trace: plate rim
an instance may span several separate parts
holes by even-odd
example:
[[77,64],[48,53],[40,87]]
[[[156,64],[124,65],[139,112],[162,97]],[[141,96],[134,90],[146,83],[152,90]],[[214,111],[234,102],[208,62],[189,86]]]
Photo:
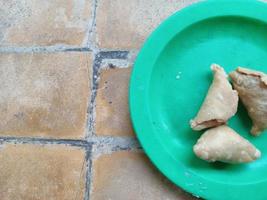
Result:
[[[158,150],[158,146],[164,147],[160,145],[160,141],[154,137],[150,137],[154,130],[150,117],[148,102],[149,83],[151,71],[158,57],[165,46],[175,35],[182,31],[187,27],[193,24],[209,18],[228,16],[234,16],[250,18],[262,21],[267,24],[267,2],[251,0],[206,0],[191,5],[173,14],[161,23],[152,33],[145,42],[138,55],[131,74],[129,89],[129,103],[130,115],[134,130],[146,154],[157,169],[176,185],[181,188],[197,197],[201,197],[207,199],[226,199],[224,198],[236,199],[254,197],[258,195],[257,188],[264,188],[265,181],[256,184],[238,185],[231,185],[232,189],[224,187],[226,184],[221,183],[205,179],[209,184],[209,189],[204,191],[198,186],[193,187],[187,183],[189,178],[186,167],[182,165],[174,166],[167,163],[173,163],[173,158],[166,152]],[[189,182],[201,182],[201,177],[191,176]],[[165,37],[158,37],[164,33]],[[249,192],[247,186],[251,187]],[[219,187],[223,187],[222,189],[218,190]],[[176,26],[171,26],[175,23]],[[147,134],[148,130],[151,133]],[[264,197],[267,198],[267,193]]]

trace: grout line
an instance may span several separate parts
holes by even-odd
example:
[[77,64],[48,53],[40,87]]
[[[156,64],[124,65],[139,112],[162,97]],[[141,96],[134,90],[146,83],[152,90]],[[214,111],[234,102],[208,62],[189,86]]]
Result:
[[[28,46],[30,47],[24,46],[1,46],[0,44],[0,53],[40,53],[45,52],[49,53],[58,52],[73,52],[71,51],[78,52],[89,52],[91,51],[95,53],[95,55],[103,53],[111,54],[115,52],[127,52],[129,53],[128,57],[122,58],[116,58],[119,59],[128,59],[131,61],[133,61],[135,57],[138,52],[138,50],[132,49],[131,50],[123,49],[116,50],[112,49],[100,49],[88,44],[88,46],[86,47],[76,46],[66,45],[62,44],[62,45],[42,46]],[[102,59],[108,59],[108,55],[107,57]]]
[[103,154],[109,154],[117,151],[121,151],[125,150],[129,151],[134,150],[141,150],[142,148],[137,138],[129,137],[123,137],[103,136],[97,136],[99,137],[94,136],[90,141],[94,144],[93,147],[92,154],[93,152],[93,158],[97,158],[99,156]]
[[92,29],[94,22],[94,0],[92,0],[91,3],[90,7],[86,8],[86,10],[88,10],[91,14],[89,19],[86,23],[86,27],[85,34],[83,40],[82,45],[88,47],[90,46],[90,42]]
[[93,1],[92,10],[92,21],[90,25],[89,31],[88,33],[86,46],[91,48],[94,52],[98,52],[98,50],[95,39],[96,31],[96,23],[97,7],[98,3],[97,0],[95,0]]
[[85,185],[86,183],[85,187],[85,191],[84,200],[89,200],[90,198],[90,194],[92,178],[92,163],[91,154],[92,148],[91,146],[87,149],[86,154],[86,170]]
[[96,90],[97,89],[96,85],[97,77],[96,79],[98,72],[97,74],[98,69],[101,64],[101,60],[99,58],[99,54],[96,54],[95,56],[94,54],[93,69],[91,85],[91,98],[89,104],[87,114],[88,112],[88,117],[87,128],[88,130],[86,136],[87,141],[93,134],[94,128],[95,111],[94,107],[95,108]]
[[93,145],[90,142],[82,140],[66,139],[57,139],[43,138],[39,138],[21,137],[0,137],[0,143],[2,144],[6,143],[23,144],[41,144],[45,145],[50,144],[62,144],[79,147],[87,147]]
[[93,178],[93,163],[92,156],[91,154],[89,161],[90,164],[88,168],[88,172],[89,172],[87,177],[88,183],[87,182],[88,186],[87,195],[88,193],[87,197],[89,197],[84,199],[86,200],[90,200],[92,192],[93,186],[92,188]]
[[99,56],[101,60],[106,59],[127,59],[127,57],[129,53],[129,51],[100,51],[99,54]]
[[49,53],[56,52],[67,52],[71,51],[80,52],[85,52],[92,51],[92,49],[88,47],[69,46],[67,44],[66,46],[62,45],[55,45],[53,46],[42,46],[24,47],[18,47],[14,46],[10,47],[0,47],[0,53],[30,53],[34,52],[38,53],[45,52]]
[[88,52],[93,51],[89,48],[85,47],[80,47],[82,48],[68,48],[63,51],[67,52]]
[[91,154],[91,149],[93,146],[94,150],[94,155],[98,155],[104,153],[109,153],[122,150],[137,150],[142,149],[137,139],[133,137],[128,137],[108,136],[93,136],[86,140],[65,139],[40,138],[26,137],[0,137],[0,145],[7,144],[24,144],[47,145],[67,145],[75,147],[79,147],[87,149],[89,148]]
[[[93,54],[93,63],[91,71],[92,76],[90,76],[90,89],[91,93],[87,109],[87,119],[86,134],[85,139],[87,139],[92,135],[94,119],[94,108],[93,110],[94,105],[95,95],[96,95],[94,91],[94,72],[96,57],[99,50],[96,46],[95,38],[96,22],[96,20],[97,0],[93,0],[92,11],[93,9],[92,15],[93,17],[90,29],[89,30],[86,46],[88,47],[92,46],[91,47]],[[92,155],[91,157],[92,150],[92,146],[89,153],[88,151],[86,161],[87,161],[86,176],[86,184],[85,191],[84,200],[90,200],[91,191],[92,175]],[[93,101],[91,100],[94,99]]]
[[[87,103],[86,119],[85,136],[86,140],[91,134],[90,133],[91,129],[90,131],[90,121],[89,119],[91,118],[90,113],[91,101],[92,95],[93,79],[91,71],[92,73],[93,71],[92,66],[93,66],[92,64],[88,62],[88,61],[87,59],[88,71],[89,83],[88,83],[89,85],[88,90],[90,91],[88,91],[90,95],[89,95]],[[94,60],[94,53],[92,59]],[[90,66],[90,70],[89,68]]]

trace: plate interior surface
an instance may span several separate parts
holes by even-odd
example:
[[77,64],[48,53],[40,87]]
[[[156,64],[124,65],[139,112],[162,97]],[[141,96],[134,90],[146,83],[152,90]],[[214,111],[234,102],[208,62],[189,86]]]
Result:
[[[208,163],[197,158],[192,151],[192,147],[203,132],[192,131],[188,122],[196,115],[204,99],[213,77],[210,67],[211,63],[216,63],[224,67],[227,73],[233,71],[236,67],[241,66],[262,71],[267,73],[267,23],[259,17],[244,16],[241,11],[240,14],[232,15],[223,13],[216,16],[205,15],[204,19],[194,21],[173,34],[163,33],[169,26],[167,21],[150,38],[138,57],[131,80],[130,100],[132,120],[139,139],[148,155],[157,167],[176,184],[195,195],[213,199],[223,199],[223,194],[227,192],[224,196],[233,199],[242,198],[249,199],[267,185],[267,131],[259,137],[254,137],[249,134],[252,123],[243,105],[239,103],[238,112],[227,124],[261,150],[263,156],[255,162],[248,164],[231,165],[220,163]],[[180,25],[175,18],[182,18],[183,13],[172,17],[172,29]],[[221,5],[217,3],[215,7],[226,9],[227,5]],[[212,4],[212,0],[210,5],[202,5],[203,9],[208,9]],[[267,197],[265,193],[259,199]],[[197,4],[192,9],[198,10]],[[191,10],[187,8],[184,15]],[[263,3],[254,4],[256,7]],[[159,44],[154,45],[159,39]],[[246,191],[247,195],[241,194]]]

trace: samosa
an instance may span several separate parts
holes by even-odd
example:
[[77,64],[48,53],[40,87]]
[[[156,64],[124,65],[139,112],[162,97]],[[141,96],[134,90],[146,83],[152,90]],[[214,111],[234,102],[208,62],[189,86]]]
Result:
[[230,73],[230,76],[233,82],[234,87],[238,92],[240,98],[246,108],[251,119],[252,119],[253,125],[251,129],[251,133],[256,136],[261,134],[267,127],[267,74],[257,71],[239,67],[236,70]]
[[211,64],[211,68],[214,74],[213,82],[210,87],[203,103],[197,115],[194,119],[190,121],[191,127],[194,130],[200,130],[221,125],[226,123],[228,119],[232,117],[236,113],[238,104],[238,96],[237,91],[233,90],[232,87],[227,78],[227,74],[225,72],[223,68],[216,64]]
[[222,162],[235,164],[236,163],[244,163],[251,162],[257,159],[261,156],[261,152],[252,144],[247,140],[242,137],[238,134],[232,129],[225,125],[222,125],[208,130],[202,135],[193,148],[195,154],[200,158],[209,162],[221,161]]

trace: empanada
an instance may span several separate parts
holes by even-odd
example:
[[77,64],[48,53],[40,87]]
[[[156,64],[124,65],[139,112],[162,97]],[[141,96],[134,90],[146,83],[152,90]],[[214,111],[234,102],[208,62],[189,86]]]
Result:
[[238,104],[238,95],[236,91],[232,89],[231,85],[227,79],[227,75],[222,67],[216,64],[212,64],[211,68],[214,74],[214,78],[203,103],[197,115],[194,119],[190,121],[191,128],[195,130],[201,130],[206,128],[218,126],[226,123],[228,119],[236,113]]
[[195,154],[200,158],[209,162],[213,162],[218,161],[229,163],[245,163],[250,162],[255,160],[261,156],[261,152],[253,145],[247,140],[242,137],[233,130],[226,125],[222,125],[208,130],[202,135],[193,148]]
[[239,67],[235,71],[230,73],[230,77],[232,78],[234,87],[238,92],[240,98],[247,110],[249,115],[252,120],[253,124],[251,131],[252,134],[256,136],[261,134],[262,131],[267,128],[267,75],[261,72],[256,71],[243,68]]

